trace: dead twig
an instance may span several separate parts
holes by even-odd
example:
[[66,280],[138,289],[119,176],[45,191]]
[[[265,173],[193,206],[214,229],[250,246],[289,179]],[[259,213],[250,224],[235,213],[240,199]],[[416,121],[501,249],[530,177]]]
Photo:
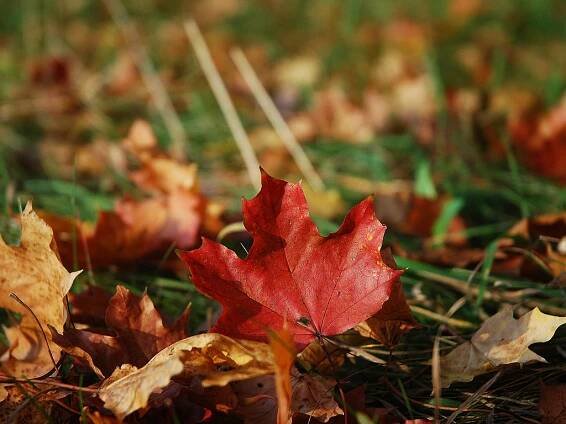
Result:
[[279,136],[286,148],[293,158],[298,167],[310,186],[317,191],[324,191],[325,187],[323,181],[316,171],[311,162],[287,124],[263,85],[250,63],[241,49],[238,48],[231,51],[231,57],[243,78],[246,82],[255,98],[273,127]]
[[251,182],[258,191],[261,186],[260,182],[261,177],[259,169],[259,163],[250,142],[247,134],[239,118],[234,105],[212,59],[208,48],[198,26],[194,20],[190,20],[185,23],[185,30],[190,41],[195,51],[197,58],[214,95],[219,105],[244,161]]

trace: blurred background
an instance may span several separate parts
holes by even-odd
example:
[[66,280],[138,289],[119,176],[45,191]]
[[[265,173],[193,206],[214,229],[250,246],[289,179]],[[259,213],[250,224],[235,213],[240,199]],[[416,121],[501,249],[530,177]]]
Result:
[[[121,275],[120,263],[146,267],[140,258],[153,257],[161,267],[174,249],[194,247],[200,234],[214,237],[228,224],[237,249],[241,196],[251,197],[257,190],[257,169],[247,169],[233,134],[212,91],[194,49],[208,49],[235,107],[257,161],[272,175],[294,181],[302,179],[314,218],[323,234],[334,230],[350,206],[373,193],[379,218],[390,227],[387,242],[397,257],[445,266],[474,267],[483,260],[486,247],[509,233],[522,219],[565,210],[566,88],[566,3],[558,1],[502,0],[490,3],[477,0],[394,1],[334,0],[289,1],[221,0],[172,2],[152,0],[25,0],[3,4],[0,20],[0,197],[2,236],[17,240],[17,226],[11,218],[30,198],[55,230],[60,252],[69,267],[82,265],[111,272],[108,284],[113,285],[117,274],[135,284],[136,274]],[[284,130],[273,128],[249,81],[257,76],[285,122]],[[530,244],[542,234],[555,243],[564,231],[564,219],[546,232],[520,233]],[[206,44],[190,42],[184,23],[190,18],[200,26]],[[546,282],[563,275],[554,262],[532,272]],[[240,48],[250,65],[245,72],[233,62],[233,50]],[[299,145],[289,152],[277,131],[287,131]],[[516,257],[500,269],[519,273]],[[158,297],[178,283],[161,281]],[[164,301],[166,308],[178,311],[182,303]],[[138,287],[149,284],[147,272]]]

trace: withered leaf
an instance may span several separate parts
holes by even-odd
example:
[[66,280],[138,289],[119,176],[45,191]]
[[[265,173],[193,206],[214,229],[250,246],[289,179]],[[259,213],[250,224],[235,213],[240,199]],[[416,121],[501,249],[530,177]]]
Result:
[[[20,246],[8,246],[0,237],[0,307],[22,314],[20,323],[5,329],[9,344],[8,350],[4,353],[1,359],[2,374],[9,376],[33,378],[42,376],[54,368],[54,361],[59,361],[61,349],[51,339],[48,326],[52,326],[61,332],[67,317],[65,298],[76,275],[80,272],[70,273],[66,270],[51,247],[53,236],[51,228],[37,216],[28,202],[21,216],[22,231]],[[14,293],[23,305],[10,295]]]

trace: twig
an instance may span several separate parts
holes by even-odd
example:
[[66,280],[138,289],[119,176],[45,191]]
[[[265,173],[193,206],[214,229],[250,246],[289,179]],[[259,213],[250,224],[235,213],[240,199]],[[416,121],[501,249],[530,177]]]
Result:
[[[442,387],[441,375],[440,352],[440,335],[445,331],[445,324],[442,324],[437,331],[433,344],[432,361],[432,379],[434,398],[434,410],[435,422],[439,422],[440,410]],[[447,318],[451,318],[466,302],[466,297],[462,297],[455,302],[453,304],[446,313]]]
[[459,406],[457,410],[452,413],[447,419],[446,424],[452,424],[458,415],[465,411],[468,407],[472,405],[474,401],[485,393],[495,382],[502,374],[502,369],[492,377],[492,378],[485,383],[471,396]]
[[110,13],[112,18],[122,33],[130,49],[130,53],[136,64],[140,70],[142,78],[150,94],[171,138],[171,155],[175,158],[181,160],[185,159],[186,146],[187,136],[184,128],[167,92],[165,87],[156,70],[145,47],[142,43],[138,33],[130,18],[128,13],[121,0],[103,0]]
[[310,186],[317,191],[324,191],[325,187],[323,181],[314,168],[311,162],[297,140],[258,77],[256,73],[241,49],[237,48],[231,51],[231,57],[243,78],[246,82],[259,105],[291,155]]
[[0,383],[3,384],[29,383],[38,384],[48,384],[53,386],[76,391],[82,391],[88,393],[99,393],[98,389],[95,389],[86,387],[82,387],[65,383],[63,383],[51,380],[31,379],[4,377],[0,376]]
[[16,294],[12,292],[10,296],[23,306],[27,310],[29,311],[35,320],[39,327],[40,331],[42,334],[50,357],[57,372],[59,371],[57,363],[55,360],[50,347],[47,336],[38,318],[31,308],[20,299]]
[[[514,304],[522,304],[531,308],[537,308],[546,313],[561,316],[566,316],[566,308],[550,305],[534,300],[518,299],[513,293],[497,292],[484,292],[484,300],[496,302],[508,302]],[[445,285],[460,293],[474,297],[477,297],[479,291],[477,287],[468,284],[458,279],[428,271],[422,270],[412,270],[412,272],[428,279]]]
[[230,234],[234,233],[238,233],[247,231],[243,223],[244,222],[238,221],[240,222],[235,222],[227,225],[221,229],[217,236],[217,241],[221,241],[227,236]]
[[185,22],[185,29],[188,37],[195,51],[198,60],[201,67],[224,116],[242,156],[250,179],[255,188],[259,190],[261,177],[259,169],[259,164],[248,137],[238,116],[234,105],[212,59],[207,46],[198,26],[194,20],[189,20]]
[[444,315],[433,312],[419,306],[411,305],[410,308],[414,313],[421,315],[444,324],[446,324],[452,327],[461,328],[465,329],[478,327],[476,325],[467,321],[462,320],[448,317]]

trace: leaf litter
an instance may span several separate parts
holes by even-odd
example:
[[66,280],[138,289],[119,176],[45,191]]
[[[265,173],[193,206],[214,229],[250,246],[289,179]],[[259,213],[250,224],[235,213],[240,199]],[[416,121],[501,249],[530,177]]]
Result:
[[[418,9],[405,14],[402,1],[382,23],[370,21],[389,12],[364,4],[325,5],[313,1],[308,14],[277,11],[233,1],[188,5],[205,38],[264,172],[261,193],[238,206],[238,196],[252,194],[232,141],[193,62],[189,42],[180,24],[161,21],[153,12],[130,16],[119,0],[107,0],[111,14],[89,14],[99,25],[86,25],[82,17],[58,33],[75,53],[28,58],[29,71],[6,81],[10,100],[0,107],[3,144],[0,148],[1,219],[0,280],[2,334],[0,415],[8,421],[55,422],[358,422],[558,422],[562,419],[563,353],[564,207],[562,156],[564,121],[563,78],[551,69],[561,69],[562,45],[551,36],[556,15],[518,4],[512,16],[480,2],[455,0],[423,19]],[[303,169],[254,107],[254,93],[226,53],[234,47],[249,61],[303,152],[323,178],[325,187],[292,184]],[[546,21],[517,36],[507,37],[517,19]],[[156,20],[151,38],[132,30],[132,19]],[[21,199],[33,199],[36,212],[13,213]],[[110,59],[100,55],[80,56],[92,50],[117,53]],[[345,17],[337,37],[335,16]],[[541,43],[554,54],[537,55]],[[127,46],[118,41],[115,29],[126,36]],[[268,22],[269,34],[252,23]],[[250,38],[244,42],[237,34],[243,27]],[[0,47],[8,52],[18,44],[9,42]],[[359,198],[374,193],[375,203]],[[294,37],[294,26],[302,28],[301,37]],[[535,34],[536,48],[526,42]],[[438,370],[442,385],[432,381]]]

